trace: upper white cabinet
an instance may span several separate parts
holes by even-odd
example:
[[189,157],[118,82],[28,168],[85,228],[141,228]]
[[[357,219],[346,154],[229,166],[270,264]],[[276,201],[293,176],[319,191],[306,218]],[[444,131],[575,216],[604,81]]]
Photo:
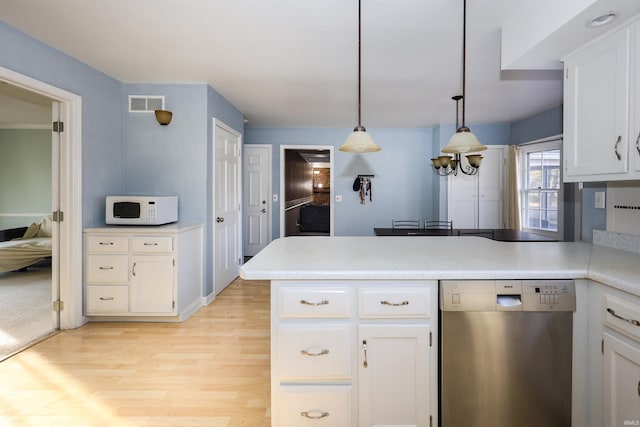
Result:
[[638,95],[637,80],[637,68],[640,45],[638,41],[638,23],[618,30],[571,54],[565,58],[564,113],[564,182],[627,180],[638,178],[640,148],[635,146],[636,139],[635,135],[640,127],[637,110]]

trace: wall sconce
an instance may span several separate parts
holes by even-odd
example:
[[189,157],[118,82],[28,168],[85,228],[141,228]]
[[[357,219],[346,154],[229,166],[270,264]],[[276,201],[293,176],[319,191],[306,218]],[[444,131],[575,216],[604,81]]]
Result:
[[159,124],[165,126],[169,124],[171,122],[172,118],[172,112],[167,110],[155,110],[155,115],[157,120]]

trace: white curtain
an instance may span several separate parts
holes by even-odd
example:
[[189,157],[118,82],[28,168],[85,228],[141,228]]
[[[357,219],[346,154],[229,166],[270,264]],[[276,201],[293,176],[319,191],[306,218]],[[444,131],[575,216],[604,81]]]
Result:
[[520,222],[519,177],[518,159],[519,147],[515,145],[510,145],[508,153],[508,168],[507,191],[506,227],[510,229],[520,230]]

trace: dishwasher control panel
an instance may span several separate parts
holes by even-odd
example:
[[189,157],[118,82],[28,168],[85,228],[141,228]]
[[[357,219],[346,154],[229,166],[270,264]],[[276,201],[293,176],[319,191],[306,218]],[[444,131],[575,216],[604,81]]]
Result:
[[446,280],[440,282],[440,308],[444,311],[575,311],[576,304],[575,297],[575,285],[573,280]]

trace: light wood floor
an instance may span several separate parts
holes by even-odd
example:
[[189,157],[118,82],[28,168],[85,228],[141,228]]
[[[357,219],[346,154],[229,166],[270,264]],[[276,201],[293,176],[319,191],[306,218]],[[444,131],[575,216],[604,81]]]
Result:
[[178,427],[182,426],[233,427],[247,426],[256,427],[270,426],[269,285],[264,281],[244,281],[238,278],[210,304],[182,323],[90,323],[78,329],[64,331],[0,363],[0,426],[103,427],[136,426]]

